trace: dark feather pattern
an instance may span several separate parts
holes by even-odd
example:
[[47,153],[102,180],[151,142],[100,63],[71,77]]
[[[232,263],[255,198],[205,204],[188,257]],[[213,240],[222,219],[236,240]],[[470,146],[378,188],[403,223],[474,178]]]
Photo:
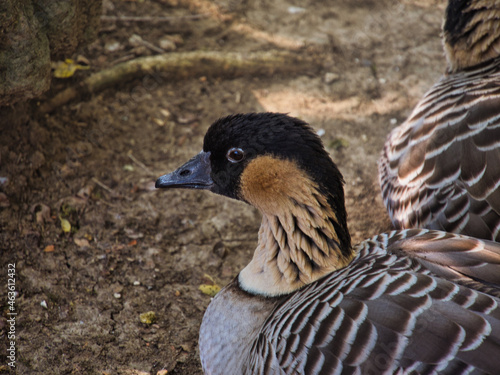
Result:
[[[365,242],[358,258],[344,270],[333,274],[309,286],[281,304],[264,325],[263,331],[268,340],[261,345],[271,345],[279,349],[276,353],[278,363],[285,358],[284,368],[286,374],[359,373],[392,373],[400,369],[407,371],[415,365],[420,373],[439,368],[440,373],[458,374],[455,369],[457,364],[473,366],[487,373],[495,373],[500,367],[500,358],[484,358],[483,346],[499,352],[500,331],[494,332],[492,328],[500,329],[500,309],[496,298],[458,285],[435,275],[437,273],[448,274],[448,269],[465,268],[468,277],[482,275],[500,285],[500,258],[499,245],[486,244],[492,248],[491,257],[483,260],[476,248],[486,243],[474,239],[467,240],[449,235],[445,238],[432,232],[405,232],[409,237],[394,241],[402,233],[378,237],[387,243],[388,254],[382,248],[378,238]],[[300,354],[291,357],[288,336],[300,334],[300,342],[296,337],[292,340],[294,352]],[[308,323],[295,326],[280,325],[284,319]],[[300,350],[307,347],[309,355],[301,361]],[[421,265],[432,264],[435,272],[431,273]],[[456,266],[441,266],[452,258]],[[431,237],[435,243],[435,248],[427,248]],[[391,256],[392,251],[399,253],[398,257]],[[262,353],[257,351],[254,356],[259,358]],[[310,356],[312,347],[317,355]],[[485,268],[476,271],[474,267]],[[332,362],[338,365],[330,368]],[[311,373],[307,368],[315,368]],[[463,257],[456,257],[459,252]]]
[[500,241],[500,58],[486,65],[444,76],[422,99],[406,122],[391,132],[385,145],[379,164],[379,177],[384,201],[394,225],[398,228],[425,227],[470,235],[476,237]]
[[[224,289],[242,295],[227,304],[226,299],[215,297],[206,313],[200,334],[200,345],[213,347],[215,338],[221,339],[226,333],[218,331],[235,319],[241,323],[232,328],[231,334],[240,338],[237,345],[243,353],[238,366],[231,372],[221,365],[220,355],[232,348],[223,346],[211,357],[204,359],[204,369],[211,374],[394,374],[497,374],[500,363],[500,244],[452,234],[422,229],[399,231],[378,235],[357,245],[358,255],[350,265],[306,286],[291,295],[267,299],[268,315],[246,315],[244,322],[232,313],[251,303],[252,299],[240,291],[237,279]],[[242,325],[254,327],[253,334],[243,336],[238,333]],[[223,307],[225,324],[218,326],[216,322]]]
[[[439,231],[420,229],[399,230],[373,237],[352,248],[350,244],[343,199],[342,176],[310,128],[302,122],[284,115],[263,113],[233,116],[222,119],[210,128],[205,139],[203,156],[197,159],[202,166],[189,162],[176,171],[160,178],[157,186],[186,186],[192,175],[202,170],[212,178],[196,174],[213,192],[245,200],[261,210],[263,215],[258,244],[251,261],[232,282],[216,295],[206,310],[200,330],[199,348],[203,370],[210,375],[245,374],[282,375],[358,374],[497,374],[500,364],[500,243]],[[463,215],[470,210],[488,222],[496,219],[486,201],[468,201],[457,185],[447,184],[438,193],[419,190],[405,202],[415,205],[423,203],[429,217],[437,212],[445,216],[449,224],[464,228],[472,222]],[[463,130],[454,138],[445,137],[446,150],[478,133],[471,130],[468,138]],[[225,156],[235,146],[246,156],[241,163],[235,163]],[[489,165],[468,175],[491,176]],[[461,183],[464,187],[482,185],[476,177]],[[276,129],[268,140],[261,137],[272,133],[265,126],[268,120]],[[423,153],[423,163],[439,157],[439,153],[429,156]],[[491,181],[486,181],[487,190],[495,191]],[[469,206],[465,210],[458,204],[447,206],[450,201]],[[407,180],[414,178],[412,170],[408,170]],[[205,165],[206,155],[210,155],[210,166]],[[437,162],[428,171],[438,170]],[[455,177],[455,169],[445,176]],[[425,135],[422,143],[433,138]],[[439,178],[432,183],[440,187]],[[455,160],[445,165],[456,166]],[[298,139],[297,134],[310,135]]]

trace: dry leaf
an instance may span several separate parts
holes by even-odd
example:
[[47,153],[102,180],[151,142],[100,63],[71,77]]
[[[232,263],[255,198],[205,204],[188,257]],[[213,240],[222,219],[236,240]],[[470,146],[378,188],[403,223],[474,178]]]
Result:
[[59,217],[61,223],[61,227],[62,229],[65,233],[69,233],[71,230],[71,226],[70,222],[66,219],[65,219],[60,216]]
[[212,297],[213,297],[222,289],[217,284],[211,285],[205,284],[203,284],[199,286],[199,290],[203,293]]
[[53,245],[48,245],[44,248],[44,252],[53,252],[55,250],[55,246]]
[[50,214],[50,208],[44,204],[40,204],[35,206],[35,208],[39,208],[39,212],[38,210],[35,215],[37,224],[43,225],[45,223],[53,222],[52,221]]
[[71,59],[66,59],[65,61],[61,61],[53,64],[54,71],[53,73],[54,77],[59,78],[68,78],[74,75],[75,71],[80,69],[81,70],[85,70],[89,69],[89,66],[83,65],[77,63]]
[[215,279],[213,277],[206,273],[205,272],[202,278],[205,280],[210,282],[215,285],[216,283]]
[[156,322],[157,321],[157,317],[154,311],[148,311],[148,312],[140,314],[140,319],[141,323],[148,324],[152,324]]
[[88,240],[84,238],[75,238],[74,241],[75,244],[80,247],[89,247],[90,245]]

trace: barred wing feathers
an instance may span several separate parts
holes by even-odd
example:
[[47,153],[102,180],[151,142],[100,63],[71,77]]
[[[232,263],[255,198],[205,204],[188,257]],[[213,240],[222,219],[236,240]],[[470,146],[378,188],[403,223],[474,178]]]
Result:
[[383,198],[393,222],[397,228],[425,227],[470,235],[476,237],[500,241],[500,65],[497,61],[487,66],[473,71],[446,76],[427,93],[417,106],[408,120],[389,135],[379,165],[379,175]]
[[388,249],[391,253],[405,255],[415,259],[427,269],[439,276],[490,294],[500,297],[500,247],[496,242],[485,241],[470,237],[443,232],[431,231],[426,233],[422,231],[420,235],[403,240],[400,250],[398,240],[390,245]]
[[[288,298],[270,315],[253,347],[248,373],[257,374],[438,374],[496,374],[500,368],[500,299],[494,296],[500,289],[500,244],[424,230],[409,230],[380,235],[359,245],[359,256],[351,265],[308,286]],[[467,284],[483,278],[490,283],[491,293],[477,290]],[[460,284],[444,278],[450,272],[459,272]],[[448,261],[453,258],[454,262],[449,266]],[[424,244],[432,244],[428,249]]]

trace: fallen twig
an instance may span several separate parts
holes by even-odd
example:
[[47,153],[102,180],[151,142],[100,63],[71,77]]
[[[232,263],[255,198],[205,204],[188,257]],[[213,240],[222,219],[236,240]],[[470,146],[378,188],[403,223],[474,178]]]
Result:
[[194,14],[196,15],[176,16],[160,17],[144,16],[140,17],[132,16],[101,16],[100,20],[104,21],[117,22],[117,21],[126,22],[150,22],[154,23],[161,22],[169,22],[180,19],[199,19],[208,16],[208,14]]
[[113,66],[119,63],[122,63],[130,60],[136,57],[136,55],[134,54],[128,54],[122,56],[117,59],[110,62],[110,65]]
[[117,196],[118,194],[112,189],[97,179],[98,178],[93,177],[92,180],[98,185],[102,188],[107,191],[113,196]]
[[141,45],[154,51],[161,54],[166,52],[165,50],[159,47],[158,47],[151,43],[145,40],[140,36],[136,34],[134,34],[129,38],[129,42],[133,45]]
[[148,75],[159,83],[166,80],[185,79],[204,76],[209,77],[216,77],[233,78],[243,76],[271,76],[276,73],[295,73],[309,71],[319,66],[319,61],[306,54],[273,51],[248,53],[203,51],[168,53],[154,56],[142,57],[124,62],[91,75],[82,81],[78,86],[67,88],[42,104],[39,109],[41,113],[48,113],[61,106],[85,94],[94,94],[117,84],[122,84],[133,79]]
[[111,188],[106,185],[96,178],[94,177],[91,179],[98,185],[102,188],[110,193],[112,197],[117,198],[123,198],[129,201],[133,200],[130,197],[124,196],[116,192]]
[[152,176],[156,176],[147,166],[140,161],[129,151],[127,154],[127,155],[131,160],[145,171],[150,175]]

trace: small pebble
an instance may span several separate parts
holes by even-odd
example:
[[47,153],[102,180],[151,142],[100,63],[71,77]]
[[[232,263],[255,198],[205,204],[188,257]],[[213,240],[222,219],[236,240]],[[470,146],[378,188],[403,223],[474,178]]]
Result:
[[42,300],[40,304],[43,308],[47,309],[48,308],[47,304],[45,300]]
[[123,170],[129,172],[133,172],[135,170],[134,166],[130,164],[127,164],[123,166]]
[[317,134],[320,138],[321,137],[325,134],[325,130],[323,129],[319,129],[317,130]]
[[295,6],[291,6],[286,10],[291,14],[297,14],[305,12],[307,10],[304,8]]
[[177,48],[176,47],[175,43],[171,40],[167,38],[164,38],[159,41],[160,48],[161,48],[166,51],[173,51]]
[[121,49],[122,47],[120,43],[116,41],[112,41],[105,44],[105,49],[110,52],[113,52]]
[[163,108],[158,111],[167,119],[170,119],[172,116],[171,112],[167,109]]
[[392,118],[391,120],[390,118],[390,124],[393,125],[397,124],[397,119],[396,118]]
[[331,72],[327,72],[324,77],[323,80],[326,84],[329,84],[340,79],[340,76],[336,73]]
[[114,293],[114,297],[117,299],[121,298],[121,294],[119,293]]
[[153,121],[159,126],[163,126],[165,125],[165,121],[161,119],[157,118],[153,118]]
[[133,284],[135,286],[139,286],[141,284],[140,281],[134,281]]

